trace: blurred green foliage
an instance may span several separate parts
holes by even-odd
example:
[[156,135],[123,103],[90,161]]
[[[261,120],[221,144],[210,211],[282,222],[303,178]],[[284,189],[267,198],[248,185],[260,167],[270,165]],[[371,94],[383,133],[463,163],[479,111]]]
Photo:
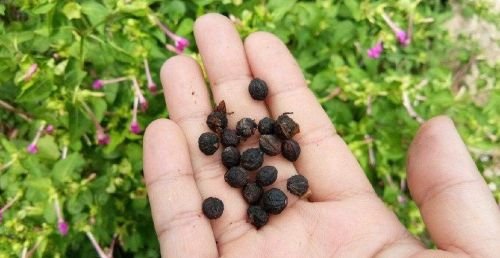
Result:
[[[311,87],[338,130],[361,163],[377,192],[411,232],[430,245],[419,211],[409,195],[405,182],[405,167],[406,151],[419,125],[404,106],[405,96],[418,115],[425,119],[441,114],[451,115],[498,201],[500,196],[499,155],[500,65],[484,63],[481,49],[471,40],[465,37],[451,39],[444,24],[454,15],[448,1],[378,1],[356,0],[335,1],[327,0],[306,1],[280,0],[259,1],[225,0],[174,1],[144,0],[91,0],[69,1],[43,0],[21,1],[8,0],[0,2],[0,101],[5,104],[0,106],[0,207],[18,195],[18,201],[4,213],[0,228],[0,257],[19,256],[24,248],[29,249],[39,243],[34,257],[96,257],[95,251],[84,232],[91,231],[101,245],[108,246],[116,234],[115,257],[158,257],[159,253],[142,176],[142,137],[129,131],[134,92],[128,82],[105,86],[100,92],[91,88],[93,80],[129,76],[138,77],[149,104],[148,111],[139,114],[139,124],[143,128],[154,119],[168,116],[162,95],[153,95],[147,91],[143,62],[145,57],[149,62],[154,80],[159,84],[158,74],[161,64],[173,54],[163,47],[169,40],[155,24],[153,17],[157,17],[176,32],[193,42],[192,27],[195,18],[207,12],[217,12],[230,16],[243,37],[255,31],[263,30],[275,33],[286,43],[300,64]],[[393,33],[380,16],[383,10],[405,29],[412,23],[412,43],[406,48],[399,46]],[[466,1],[461,8],[467,16],[479,15],[490,21],[498,21],[498,17],[488,12],[487,1]],[[97,145],[95,128],[85,106],[90,108],[112,138],[107,146]],[[38,144],[39,152],[31,155],[26,150],[40,126],[45,123],[55,125],[53,134],[43,134]],[[57,198],[70,228],[67,236],[59,235],[54,203]],[[379,40],[384,42],[384,52],[379,59],[369,59],[365,52]],[[480,74],[473,78],[474,88],[466,87],[463,80],[473,66]],[[34,62],[39,68],[29,82],[23,76]],[[193,43],[186,52],[199,60],[196,48]]]

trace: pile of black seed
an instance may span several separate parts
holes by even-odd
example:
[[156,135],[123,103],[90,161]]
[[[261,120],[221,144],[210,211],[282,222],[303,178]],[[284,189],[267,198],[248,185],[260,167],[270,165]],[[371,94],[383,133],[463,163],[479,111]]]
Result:
[[[235,129],[227,128],[228,122],[225,104],[223,100],[207,118],[207,125],[212,131],[201,134],[198,140],[199,149],[206,155],[213,155],[222,143],[223,149],[221,156],[223,165],[228,169],[224,177],[225,181],[233,188],[242,188],[242,196],[249,205],[247,211],[249,222],[257,228],[264,226],[268,222],[269,214],[279,214],[286,208],[288,200],[286,195],[282,190],[275,188],[263,189],[275,183],[279,171],[273,166],[263,166],[264,154],[275,156],[280,154],[288,160],[293,162],[297,160],[301,150],[299,144],[291,138],[300,132],[299,125],[288,115],[292,113],[284,113],[275,120],[268,117],[261,119],[258,124],[252,118],[244,118],[238,121]],[[203,201],[202,209],[208,219],[217,219],[222,215],[224,208],[223,202],[215,197],[209,197]],[[299,196],[304,196],[308,190],[308,181],[303,175],[294,175],[287,180],[287,188],[290,193]],[[249,93],[254,100],[264,100],[268,93],[268,88],[265,82],[259,79],[253,79],[249,86]],[[249,148],[240,153],[237,146],[254,134],[257,129],[260,134],[259,148]],[[250,173],[256,172],[254,183],[250,179]]]

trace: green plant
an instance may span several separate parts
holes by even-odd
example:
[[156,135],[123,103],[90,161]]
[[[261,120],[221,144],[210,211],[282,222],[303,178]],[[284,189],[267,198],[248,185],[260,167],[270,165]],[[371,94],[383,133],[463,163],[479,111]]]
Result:
[[[207,12],[220,12],[231,17],[243,37],[259,29],[273,32],[287,44],[299,62],[310,85],[337,128],[359,160],[378,193],[412,232],[430,244],[417,208],[410,198],[405,182],[405,152],[420,122],[438,114],[447,114],[453,118],[492,189],[500,188],[498,141],[500,134],[498,127],[500,104],[499,84],[500,65],[483,62],[480,46],[464,38],[452,39],[443,24],[454,15],[449,5],[436,1],[415,2],[406,0],[396,1],[299,1],[289,0],[251,1],[229,0],[218,1],[94,0],[69,1],[36,0],[32,1],[2,1],[0,8],[0,206],[11,203],[3,212],[3,220],[0,225],[0,257],[11,257],[36,246],[35,256],[96,257],[90,238],[104,247],[116,242],[116,256],[155,257],[159,255],[142,175],[142,151],[140,129],[156,118],[168,116],[161,94],[153,94],[161,64],[169,57],[182,51],[198,60],[195,47],[175,35],[182,35],[192,42],[192,25],[197,16]],[[405,48],[383,17],[384,12],[411,40]],[[471,67],[476,67],[481,75],[474,78],[475,88],[462,87]],[[383,41],[383,50],[370,57],[366,51]],[[158,21],[175,30],[169,37]],[[487,9],[466,8],[483,15]],[[495,198],[500,199],[500,190],[494,190]],[[65,236],[64,222],[70,228]],[[137,113],[140,105],[144,111]]]

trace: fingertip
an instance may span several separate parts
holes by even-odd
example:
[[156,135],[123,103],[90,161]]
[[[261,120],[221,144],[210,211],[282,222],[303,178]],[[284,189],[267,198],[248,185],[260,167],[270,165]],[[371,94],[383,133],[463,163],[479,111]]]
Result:
[[196,61],[192,58],[188,56],[182,55],[178,55],[171,57],[164,62],[160,70],[160,74],[162,83],[165,88],[166,81],[174,75],[182,72],[185,71],[185,67],[189,67],[196,66],[198,65]]
[[225,16],[218,13],[209,13],[201,16],[197,18],[194,24],[194,31],[196,35],[198,32],[202,32],[207,28],[211,28],[215,26],[227,25],[228,23],[232,28],[232,22]]

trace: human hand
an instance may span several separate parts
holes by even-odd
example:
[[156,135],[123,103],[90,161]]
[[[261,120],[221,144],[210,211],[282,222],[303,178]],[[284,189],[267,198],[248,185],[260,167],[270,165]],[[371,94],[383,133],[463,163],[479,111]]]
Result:
[[[212,109],[208,91],[198,64],[191,58],[184,56],[171,57],[163,66],[161,74],[165,97],[171,120],[159,119],[147,127],[144,140],[144,171],[154,221],[163,257],[445,257],[497,257],[500,253],[500,211],[454,127],[452,121],[445,117],[433,118],[423,125],[411,145],[408,157],[408,183],[413,197],[420,209],[425,223],[439,250],[428,250],[411,235],[377,196],[364,173],[345,143],[336,133],[330,120],[307,87],[299,67],[283,43],[272,34],[261,32],[253,33],[242,43],[231,22],[221,15],[209,14],[201,17],[195,22],[195,36],[209,79],[215,102],[225,100],[229,112],[229,126],[234,129],[236,121],[244,117],[259,119],[265,116],[276,117],[283,112],[293,112],[293,119],[300,124],[301,132],[295,138],[303,148],[300,158],[292,164],[281,157],[265,157],[265,164],[273,164],[280,171],[275,186],[287,192],[289,200],[287,208],[279,215],[270,217],[270,222],[258,231],[246,221],[247,205],[241,196],[241,189],[231,188],[224,180],[225,169],[220,160],[220,150],[211,156],[204,155],[198,148],[197,141],[200,134],[209,130],[204,121]],[[308,178],[312,194],[308,200],[299,199],[286,191],[286,179],[299,172]],[[224,213],[219,219],[210,221],[201,212],[202,200],[213,195],[223,200],[225,207]],[[262,78],[269,86],[269,94],[265,103],[251,100],[247,87],[252,77]],[[256,142],[255,136],[243,144],[245,149]]]

